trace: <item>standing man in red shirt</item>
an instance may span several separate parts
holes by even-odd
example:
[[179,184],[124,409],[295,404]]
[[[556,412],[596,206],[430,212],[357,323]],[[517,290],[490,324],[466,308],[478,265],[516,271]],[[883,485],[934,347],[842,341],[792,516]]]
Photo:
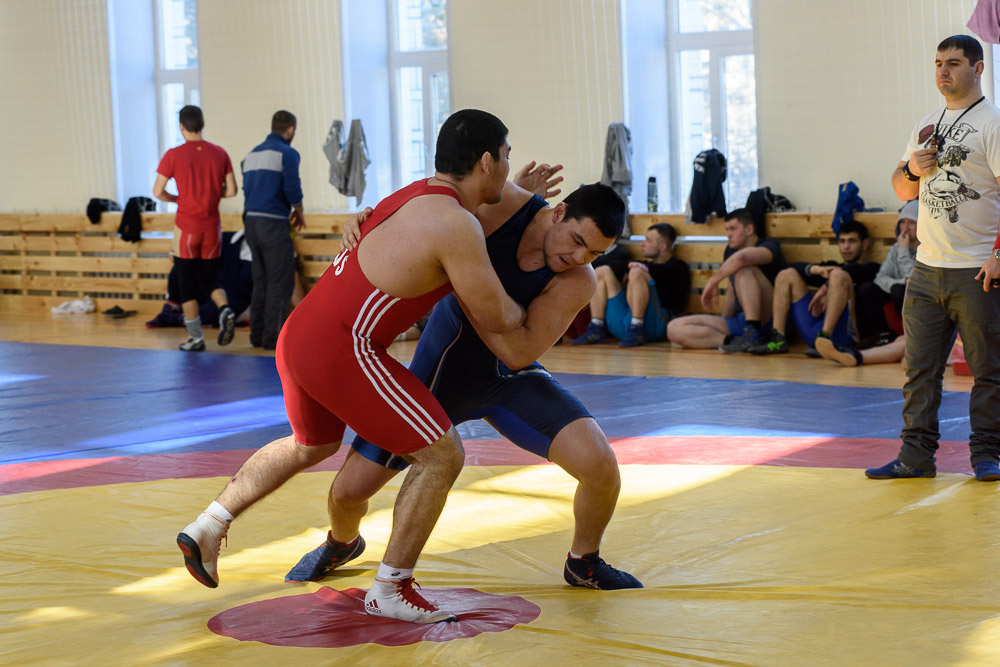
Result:
[[[221,260],[222,234],[218,205],[221,198],[236,196],[237,188],[230,159],[224,149],[202,139],[204,121],[202,109],[188,104],[179,111],[180,129],[186,143],[166,151],[159,165],[152,195],[160,200],[177,204],[173,249],[174,262],[178,272],[184,317],[189,339],[178,347],[183,351],[205,351],[205,343],[198,307],[198,292],[208,293],[219,309],[219,345],[228,345],[233,339],[235,328],[235,314],[228,304],[226,293],[218,284],[217,275]],[[164,189],[171,177],[175,181],[178,194],[174,195]]]

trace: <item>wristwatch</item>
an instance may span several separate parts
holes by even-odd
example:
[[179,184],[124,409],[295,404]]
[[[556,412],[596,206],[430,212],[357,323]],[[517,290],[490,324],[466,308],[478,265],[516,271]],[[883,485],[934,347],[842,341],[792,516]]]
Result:
[[909,161],[907,160],[901,168],[902,172],[904,176],[908,181],[915,182],[919,181],[920,177],[912,173],[909,168]]
[[994,249],[992,254],[999,262],[1000,260],[1000,248],[996,249]]

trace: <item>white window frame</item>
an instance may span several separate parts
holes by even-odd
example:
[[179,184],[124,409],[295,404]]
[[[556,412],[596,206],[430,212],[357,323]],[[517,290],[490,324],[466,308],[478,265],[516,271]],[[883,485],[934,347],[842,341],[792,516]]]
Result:
[[[165,69],[163,63],[164,59],[162,31],[162,13],[161,0],[153,0],[154,38],[156,53],[156,67],[155,76],[156,100],[158,115],[158,142],[161,155],[173,146],[166,145],[167,139],[164,130],[169,119],[164,117],[163,100],[163,89],[166,84],[179,83],[184,86],[184,105],[192,104],[192,91],[198,91],[200,103],[200,67],[181,69]],[[200,46],[201,32],[199,28],[196,32],[198,42],[199,64],[201,51]],[[178,124],[180,120],[174,119]]]
[[[433,116],[431,76],[442,71],[447,74],[449,83],[449,111],[454,108],[453,89],[451,82],[450,51],[450,29],[446,48],[415,51],[398,51],[398,15],[397,0],[386,0],[389,29],[388,69],[389,67],[391,120],[393,130],[391,134],[393,169],[393,190],[402,187],[401,140],[400,120],[398,111],[399,93],[398,86],[400,69],[407,67],[420,67],[422,76],[423,126],[423,145],[425,161],[425,175],[432,176],[434,172],[434,154],[437,136],[437,129]],[[446,22],[450,27],[450,5]]]
[[[709,77],[708,81],[712,130],[711,145],[729,158],[724,89],[721,64],[723,58],[738,55],[752,55],[755,63],[754,71],[759,92],[759,75],[757,66],[754,29],[698,32],[679,32],[678,0],[667,0],[667,15],[668,99],[671,100],[669,118],[669,134],[672,144],[676,147],[670,177],[671,198],[673,202],[679,202],[682,210],[690,193],[683,191],[684,174],[694,170],[688,156],[683,154],[680,87],[681,53],[685,51],[705,50],[709,51]],[[731,202],[727,195],[727,207],[733,209],[741,207],[744,202]],[[755,3],[751,0],[751,16],[756,26]],[[759,174],[759,104],[758,109],[757,136]]]

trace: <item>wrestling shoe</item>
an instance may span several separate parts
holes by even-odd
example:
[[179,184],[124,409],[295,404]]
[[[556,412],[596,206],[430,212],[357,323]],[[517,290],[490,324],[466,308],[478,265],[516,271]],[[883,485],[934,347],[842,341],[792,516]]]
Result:
[[822,358],[822,356],[815,347],[808,347],[803,353],[807,358],[811,358],[816,359]]
[[182,351],[189,351],[196,352],[205,351],[206,347],[203,339],[197,340],[190,338],[188,340],[180,344],[178,348]]
[[757,343],[760,337],[760,331],[751,326],[745,326],[743,334],[731,337],[728,341],[718,348],[725,353],[732,353],[747,352],[749,348]]
[[586,332],[580,336],[571,340],[571,345],[597,344],[602,343],[606,340],[607,332],[605,326],[591,322]]
[[846,367],[853,367],[863,364],[863,356],[861,352],[853,348],[847,348],[835,345],[831,339],[827,338],[817,337],[815,343],[817,351],[825,358],[836,362]]
[[775,329],[772,329],[767,340],[750,346],[747,350],[750,354],[760,355],[783,354],[789,352],[789,346],[786,337]]
[[643,345],[645,342],[643,330],[641,325],[630,325],[627,330],[624,338],[618,343],[618,347],[635,347]]
[[439,609],[420,595],[414,588],[419,586],[412,577],[400,580],[383,580],[376,577],[365,598],[365,610],[370,615],[387,617],[420,624],[457,621],[457,617],[450,612]]
[[922,478],[932,478],[936,476],[936,471],[932,470],[929,471],[917,469],[903,463],[897,459],[879,468],[873,468],[865,470],[866,477],[873,479],[899,479]]
[[317,548],[303,556],[298,563],[285,577],[285,582],[295,582],[318,581],[326,577],[330,572],[351,560],[361,555],[365,549],[365,541],[360,535],[349,543],[335,542],[328,531],[327,539]]
[[217,566],[222,541],[226,537],[230,523],[203,511],[196,520],[188,525],[177,537],[177,544],[184,558],[186,568],[195,579],[207,587],[216,588],[219,581]]
[[235,313],[228,305],[219,312],[219,324],[220,330],[217,343],[221,346],[225,346],[230,344],[234,338],[235,330]]
[[975,464],[974,469],[976,480],[987,482],[993,482],[1000,481],[1000,466],[993,462],[986,461]]
[[564,568],[564,580],[572,586],[587,587],[602,590],[612,590],[644,587],[633,575],[608,565],[599,555],[599,551],[578,558],[568,557]]

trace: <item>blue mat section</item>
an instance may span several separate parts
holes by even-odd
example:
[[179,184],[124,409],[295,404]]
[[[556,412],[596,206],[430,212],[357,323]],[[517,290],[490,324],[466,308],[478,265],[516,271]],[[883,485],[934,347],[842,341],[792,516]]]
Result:
[[[254,448],[289,433],[274,358],[1,342],[0,357],[0,463]],[[900,390],[821,386],[786,382],[557,374],[557,378],[584,402],[610,437],[673,435],[785,437],[897,438],[902,424]],[[968,393],[945,392],[940,413],[942,439],[964,441],[969,436]],[[472,422],[459,428],[464,438],[496,438],[496,433],[482,422]]]

